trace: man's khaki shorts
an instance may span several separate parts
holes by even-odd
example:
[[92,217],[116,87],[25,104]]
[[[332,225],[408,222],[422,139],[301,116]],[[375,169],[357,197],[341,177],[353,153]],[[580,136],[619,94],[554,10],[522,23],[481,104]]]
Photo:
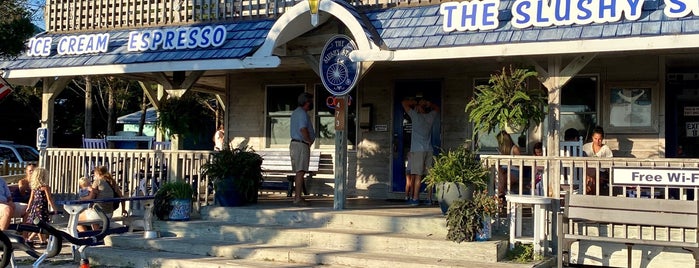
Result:
[[304,143],[300,142],[293,142],[293,140],[290,144],[290,153],[292,165],[292,169],[294,172],[305,171],[309,171],[310,157],[310,146]]

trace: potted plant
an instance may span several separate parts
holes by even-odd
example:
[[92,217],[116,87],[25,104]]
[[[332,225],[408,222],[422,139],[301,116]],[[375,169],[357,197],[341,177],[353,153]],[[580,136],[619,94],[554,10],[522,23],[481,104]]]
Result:
[[192,206],[192,202],[194,199],[194,190],[191,185],[183,180],[176,180],[163,183],[157,191],[154,198],[154,212],[159,219],[162,220],[187,221],[190,217]]
[[450,206],[447,212],[447,229],[448,227],[447,239],[459,243],[465,241],[485,241],[491,239],[491,221],[493,216],[495,216],[498,210],[498,199],[493,195],[489,195],[487,190],[476,192],[471,200],[458,200]]
[[215,193],[215,199],[218,204],[222,206],[239,206],[257,202],[258,192],[263,180],[262,169],[262,157],[247,146],[243,148],[225,149],[214,153],[211,160],[202,166],[202,173],[212,179],[214,183]]
[[473,135],[474,139],[479,133],[489,133],[496,129],[505,130],[510,133],[524,132],[532,125],[538,126],[543,120],[545,116],[545,108],[547,104],[547,96],[543,90],[532,85],[540,83],[536,80],[537,72],[522,68],[516,68],[511,65],[504,68],[500,71],[491,75],[488,84],[477,86],[474,92],[474,96],[467,104],[466,111],[469,115],[469,120],[474,124]]
[[460,199],[465,200],[471,198],[474,191],[486,188],[490,173],[488,169],[481,164],[476,154],[475,154],[464,145],[449,151],[440,153],[435,159],[433,166],[423,180],[426,184],[428,189],[437,189],[437,198],[443,213],[446,213],[448,208],[455,200]]

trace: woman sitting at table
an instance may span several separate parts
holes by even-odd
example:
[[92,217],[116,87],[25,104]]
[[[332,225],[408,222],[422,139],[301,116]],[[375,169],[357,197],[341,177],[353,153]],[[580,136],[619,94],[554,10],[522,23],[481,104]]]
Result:
[[[105,166],[101,166],[94,169],[94,179],[92,184],[90,193],[86,196],[80,198],[80,200],[106,199],[111,198],[122,197],[118,189],[116,182],[112,177]],[[100,219],[99,215],[91,207],[79,214],[79,222],[84,221],[96,221]],[[100,202],[102,203],[95,203],[102,208],[102,211],[108,215],[112,214],[115,209],[113,202]],[[121,205],[121,211],[123,216],[127,215],[124,202],[122,200]],[[78,224],[77,229],[82,232],[87,230],[86,226]],[[97,231],[100,227],[99,224],[92,224],[92,229]]]
[[[605,144],[603,144],[604,136],[604,129],[598,126],[593,129],[592,136],[592,141],[583,145],[584,156],[591,157],[605,157],[612,158],[613,154],[610,148]],[[585,194],[597,194],[596,179],[596,172],[594,168],[588,168],[586,173]],[[600,190],[601,194],[609,194],[609,172],[605,169],[600,169]]]

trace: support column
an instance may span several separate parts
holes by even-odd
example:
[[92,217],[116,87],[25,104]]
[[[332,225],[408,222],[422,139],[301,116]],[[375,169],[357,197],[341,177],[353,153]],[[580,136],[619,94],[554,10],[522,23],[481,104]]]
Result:
[[52,78],[43,78],[42,108],[41,113],[41,127],[47,128],[47,142],[48,140],[47,147],[49,148],[53,147],[54,117],[54,107],[55,99],[58,94],[63,91],[69,82],[72,81],[72,77],[60,77],[56,79]]

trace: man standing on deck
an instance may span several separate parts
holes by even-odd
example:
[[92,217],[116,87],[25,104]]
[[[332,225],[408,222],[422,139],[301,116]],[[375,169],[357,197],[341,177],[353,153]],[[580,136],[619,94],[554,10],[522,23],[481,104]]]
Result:
[[305,173],[309,170],[310,156],[310,147],[314,142],[316,137],[313,126],[308,116],[307,112],[313,110],[313,95],[305,92],[298,95],[298,106],[292,113],[290,121],[290,135],[291,139],[290,148],[290,152],[292,167],[295,173],[295,195],[293,203],[298,206],[309,206],[308,202],[301,197],[304,184],[304,179]]

